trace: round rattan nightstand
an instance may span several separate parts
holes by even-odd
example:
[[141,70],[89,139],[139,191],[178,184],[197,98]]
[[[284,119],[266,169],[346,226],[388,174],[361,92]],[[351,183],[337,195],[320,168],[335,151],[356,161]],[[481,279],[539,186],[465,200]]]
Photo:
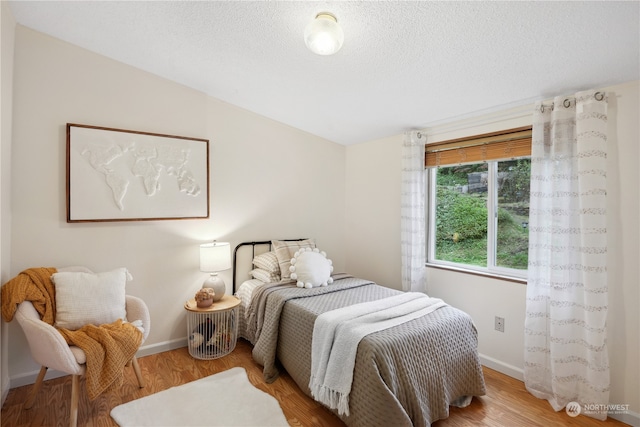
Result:
[[187,310],[188,349],[191,356],[198,359],[215,359],[226,355],[233,351],[236,345],[238,324],[238,317],[240,300],[234,296],[224,295],[222,299],[215,302],[209,308],[198,308],[195,299],[188,300],[183,307]]

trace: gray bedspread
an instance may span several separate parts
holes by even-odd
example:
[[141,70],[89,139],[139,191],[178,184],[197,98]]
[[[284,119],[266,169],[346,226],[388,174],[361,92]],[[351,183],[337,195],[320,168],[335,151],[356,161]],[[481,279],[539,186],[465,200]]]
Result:
[[[469,315],[449,305],[417,319],[367,336],[359,343],[350,400],[350,415],[341,417],[349,426],[427,426],[436,420],[448,417],[450,405],[466,406],[473,396],[485,395],[485,386],[477,351],[477,332]],[[256,294],[248,311],[247,328],[250,332],[254,359],[263,366],[265,381],[272,382],[277,378],[279,364],[285,369],[303,391],[310,396],[309,382],[311,367],[312,334],[315,318],[323,312],[362,302],[377,300],[400,292],[362,279],[346,277],[329,286],[309,289],[298,288],[293,285],[270,285]],[[241,331],[241,336],[247,336],[247,331]]]

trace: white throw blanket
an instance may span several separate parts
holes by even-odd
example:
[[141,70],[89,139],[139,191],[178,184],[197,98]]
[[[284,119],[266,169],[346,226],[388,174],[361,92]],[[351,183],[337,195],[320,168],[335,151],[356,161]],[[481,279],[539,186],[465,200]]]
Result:
[[366,335],[392,327],[425,315],[447,305],[441,300],[416,292],[408,292],[379,300],[349,306],[323,313],[315,320],[312,342],[310,390],[314,398],[332,409],[337,409],[340,415],[349,415],[349,394],[351,390],[356,355],[359,342]]

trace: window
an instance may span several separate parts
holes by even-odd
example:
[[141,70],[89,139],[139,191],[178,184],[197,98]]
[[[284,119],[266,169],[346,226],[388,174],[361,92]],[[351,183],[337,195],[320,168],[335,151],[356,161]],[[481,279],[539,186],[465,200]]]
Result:
[[426,149],[425,164],[428,169],[427,178],[428,197],[427,206],[427,257],[430,264],[455,267],[497,275],[521,278],[526,277],[528,257],[528,228],[531,128],[527,127],[435,144],[427,144]]

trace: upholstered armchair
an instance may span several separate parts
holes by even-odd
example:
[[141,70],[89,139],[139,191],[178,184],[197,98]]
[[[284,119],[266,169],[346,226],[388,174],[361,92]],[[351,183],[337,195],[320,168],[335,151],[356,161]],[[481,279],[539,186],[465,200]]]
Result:
[[[79,392],[79,378],[85,373],[86,363],[86,354],[78,347],[69,345],[59,331],[53,326],[42,321],[38,313],[31,302],[26,301],[19,304],[15,316],[24,332],[28,342],[33,359],[42,366],[36,381],[23,408],[28,409],[32,407],[43,381],[48,368],[72,375],[72,386],[69,425],[75,427],[77,423]],[[148,308],[142,299],[126,294],[126,316],[129,321],[140,320],[143,333],[142,343],[147,338],[150,328],[150,318]],[[144,383],[136,357],[133,356],[131,363],[140,387],[144,387]],[[83,272],[92,273],[88,269],[81,267],[58,268],[59,272]]]

